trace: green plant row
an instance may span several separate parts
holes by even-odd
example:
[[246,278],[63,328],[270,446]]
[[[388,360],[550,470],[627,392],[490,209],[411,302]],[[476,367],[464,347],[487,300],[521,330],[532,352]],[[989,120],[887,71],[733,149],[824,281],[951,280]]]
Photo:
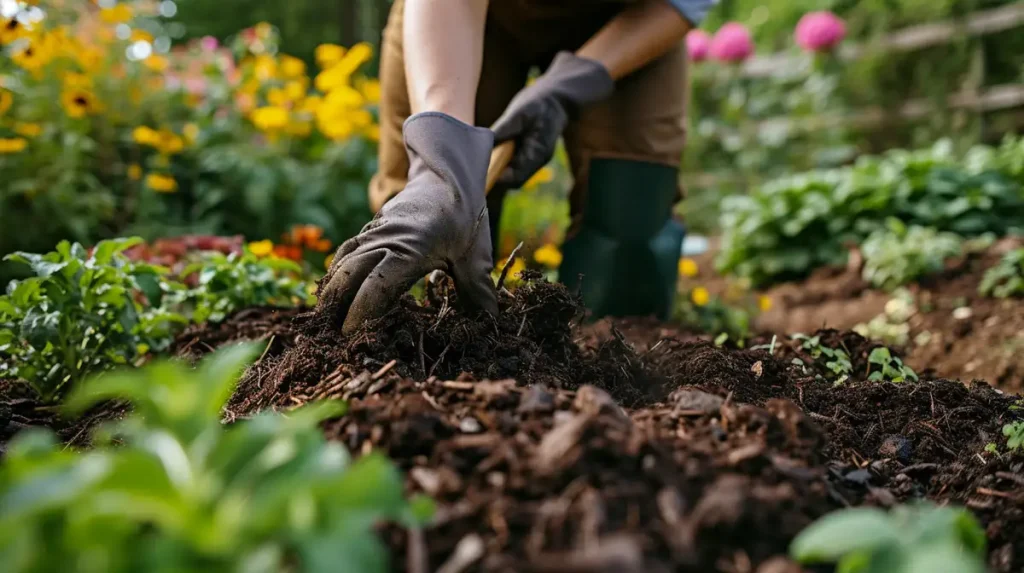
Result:
[[996,265],[986,271],[979,288],[979,292],[986,296],[993,296],[997,298],[1007,298],[1024,296],[1024,248],[1017,248],[1006,253]]
[[237,254],[203,253],[179,275],[172,276],[166,268],[134,261],[126,256],[124,251],[141,242],[141,238],[101,241],[90,251],[77,243],[61,242],[55,251],[46,254],[14,253],[5,259],[30,266],[33,277],[9,283],[5,294],[0,296],[0,378],[17,378],[28,382],[45,402],[58,399],[65,386],[72,386],[91,374],[118,365],[132,364],[151,353],[166,349],[179,329],[191,322],[218,321],[234,310],[263,305],[288,306],[310,301],[306,283],[300,279],[301,268],[291,261],[269,258],[259,258],[248,252]]
[[940,141],[930,149],[915,151],[894,150],[880,156],[863,156],[854,165],[837,169],[808,172],[772,181],[748,195],[729,197],[723,203],[723,239],[718,262],[719,270],[746,277],[758,284],[803,277],[818,266],[845,265],[850,247],[862,244],[873,233],[886,229],[890,218],[908,226],[928,227],[966,237],[988,234],[999,236],[1024,232],[1024,139],[1007,138],[1000,147],[977,146],[963,157],[954,157],[949,141]]
[[284,414],[268,413],[228,426],[221,423],[220,411],[233,391],[240,371],[262,350],[253,344],[225,348],[205,359],[197,369],[172,361],[160,361],[144,368],[110,372],[85,382],[70,393],[66,406],[70,413],[79,413],[99,402],[113,399],[129,401],[133,415],[95,431],[93,450],[77,451],[63,447],[49,430],[35,430],[17,435],[0,469],[0,561],[9,573],[64,571],[72,573],[163,572],[195,571],[252,573],[354,571],[371,573],[388,571],[388,553],[373,529],[384,519],[418,527],[434,511],[428,499],[405,500],[401,475],[389,460],[373,453],[353,461],[343,446],[325,439],[319,423],[344,413],[344,403],[333,401],[311,404]]

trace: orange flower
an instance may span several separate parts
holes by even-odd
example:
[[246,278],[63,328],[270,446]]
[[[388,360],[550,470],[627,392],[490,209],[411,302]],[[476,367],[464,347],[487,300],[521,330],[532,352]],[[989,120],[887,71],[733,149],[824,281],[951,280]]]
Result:
[[300,247],[292,245],[274,245],[274,255],[280,258],[283,258],[298,261],[302,259],[302,250]]
[[297,225],[292,229],[290,242],[295,245],[302,246],[306,246],[311,248],[322,238],[323,230],[319,227],[315,225]]
[[328,251],[332,248],[332,243],[329,239],[323,238],[325,239],[320,239],[309,245],[312,250],[323,253]]

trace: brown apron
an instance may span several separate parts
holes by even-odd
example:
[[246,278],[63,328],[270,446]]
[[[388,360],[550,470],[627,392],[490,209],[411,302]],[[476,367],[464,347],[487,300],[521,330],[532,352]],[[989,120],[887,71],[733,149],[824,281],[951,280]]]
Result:
[[[665,55],[618,82],[614,94],[607,100],[580,110],[579,117],[570,123],[563,135],[574,178],[574,186],[570,201],[570,212],[575,220],[583,207],[590,158],[619,158],[677,166],[681,162],[685,139],[685,116],[687,93],[685,48],[681,43]],[[498,118],[514,95],[524,86],[531,67],[545,68],[557,51],[578,49],[632,0],[491,0],[487,17],[482,70],[476,101],[476,121],[479,126],[489,126]],[[370,207],[375,211],[405,186],[408,162],[402,138],[402,124],[411,113],[405,77],[402,34],[404,0],[395,0],[382,37],[379,170],[370,184]],[[636,190],[637,200],[643,200],[641,188]]]

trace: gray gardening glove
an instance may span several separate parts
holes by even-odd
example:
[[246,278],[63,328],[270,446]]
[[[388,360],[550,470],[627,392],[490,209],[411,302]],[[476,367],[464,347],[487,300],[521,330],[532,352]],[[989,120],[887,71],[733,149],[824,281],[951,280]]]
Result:
[[516,141],[516,152],[509,166],[498,179],[498,184],[519,188],[552,158],[557,142],[568,122],[570,115],[575,114],[579,107],[605,99],[613,92],[614,82],[605,67],[598,62],[563,51],[557,54],[545,73],[532,84],[521,90],[512,100],[502,115],[493,126],[496,144],[511,140]]
[[485,180],[494,136],[488,129],[473,127],[442,113],[427,112],[409,117],[402,128],[410,163],[408,185],[386,204],[358,235],[343,243],[336,253],[327,282],[321,286],[320,304],[344,319],[343,333],[350,333],[366,321],[384,315],[413,284],[434,270],[443,270],[453,278],[461,302],[497,315],[497,296],[490,274],[492,267],[491,242],[485,196]]

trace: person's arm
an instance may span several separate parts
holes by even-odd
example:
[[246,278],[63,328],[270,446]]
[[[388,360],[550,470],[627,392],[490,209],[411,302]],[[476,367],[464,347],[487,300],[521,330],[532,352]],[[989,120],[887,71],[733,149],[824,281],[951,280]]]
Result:
[[429,111],[444,113],[473,126],[476,94],[482,66],[484,30],[489,0],[406,0],[404,11],[404,35],[406,76],[413,114]]
[[628,75],[664,54],[679,43],[693,27],[691,23],[676,6],[666,0],[649,0],[628,8],[609,22],[583,46],[576,52],[577,56],[599,62],[605,67],[614,81]]

